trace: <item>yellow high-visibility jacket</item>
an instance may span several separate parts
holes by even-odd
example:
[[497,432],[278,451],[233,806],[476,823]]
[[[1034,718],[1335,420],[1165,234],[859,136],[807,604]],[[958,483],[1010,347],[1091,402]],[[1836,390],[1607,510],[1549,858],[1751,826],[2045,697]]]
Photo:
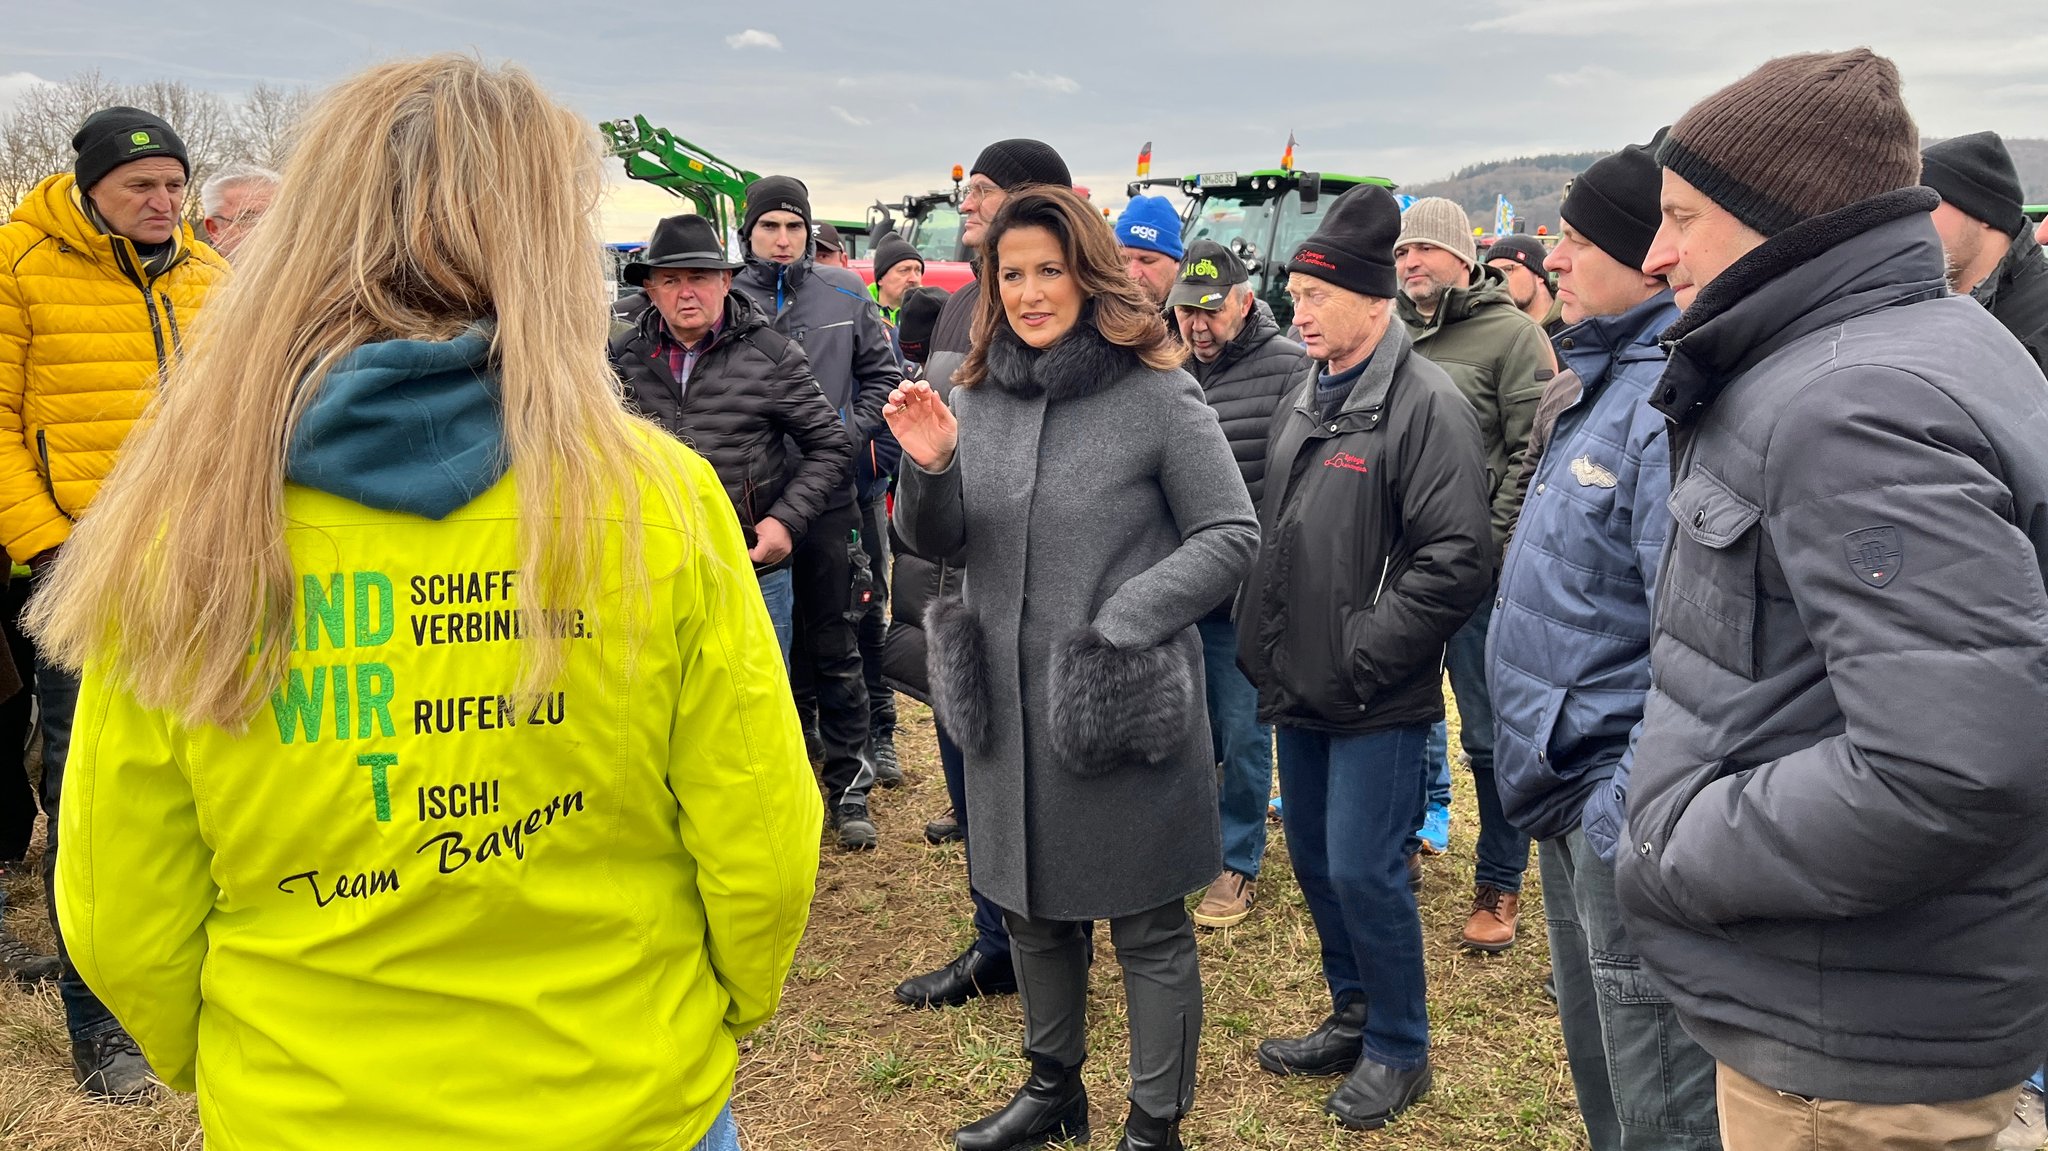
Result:
[[[652,614],[636,646],[623,616],[617,546],[586,602],[530,615],[515,539],[516,470],[443,520],[381,510],[296,484],[287,487],[288,543],[299,577],[291,667],[244,735],[188,726],[139,705],[95,667],[86,668],[61,806],[59,915],[72,958],[170,1085],[196,1091],[212,1151],[664,1149],[693,1147],[731,1095],[739,1038],[771,1017],[806,920],[817,872],[821,815],[776,639],[731,506],[709,464],[650,429],[667,473],[644,477],[645,566],[653,578]],[[560,628],[576,638],[569,670],[541,700],[515,701],[521,632]],[[683,491],[683,523],[658,494]]]
[[208,292],[228,271],[227,261],[180,224],[178,257],[168,270],[150,279],[132,241],[97,231],[80,206],[70,173],[44,179],[17,207],[0,232],[0,543],[15,560],[25,560],[62,543],[110,473],[121,445],[152,398]]

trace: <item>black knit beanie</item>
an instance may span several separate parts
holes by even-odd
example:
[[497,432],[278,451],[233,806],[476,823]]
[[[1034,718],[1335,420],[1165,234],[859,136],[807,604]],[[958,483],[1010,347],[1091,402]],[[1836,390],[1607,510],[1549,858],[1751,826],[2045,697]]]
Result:
[[1393,299],[1397,291],[1392,251],[1402,226],[1402,213],[1390,193],[1379,185],[1360,184],[1342,194],[1332,203],[1316,231],[1296,249],[1286,265],[1287,272],[1299,272],[1364,295]]
[[912,245],[896,234],[888,234],[873,248],[872,263],[872,276],[877,283],[896,265],[905,261],[915,261],[921,266],[925,263],[923,258]]
[[1481,262],[1491,264],[1498,259],[1508,259],[1522,266],[1539,280],[1547,285],[1553,285],[1553,276],[1543,265],[1550,251],[1541,240],[1534,236],[1523,234],[1510,234],[1499,239],[1486,250]]
[[161,156],[176,159],[190,176],[190,164],[184,143],[164,120],[146,111],[126,106],[114,106],[95,112],[86,119],[71,141],[77,156],[74,166],[75,183],[81,193],[88,191],[115,168],[132,161]]
[[1071,188],[1072,178],[1065,162],[1051,146],[1033,139],[1018,138],[999,141],[986,146],[969,170],[970,175],[978,173],[986,176],[1006,192],[1028,184],[1045,184]]
[[801,180],[790,176],[771,175],[757,180],[745,189],[746,204],[740,234],[743,241],[748,240],[755,223],[769,211],[789,211],[801,217],[806,231],[811,229],[812,216],[807,187]]
[[1573,180],[1568,194],[1560,208],[1560,218],[1593,245],[1629,268],[1640,270],[1660,224],[1661,172],[1650,146],[1631,145],[1600,159]]
[[925,363],[931,337],[940,314],[949,298],[949,292],[934,286],[922,286],[906,292],[898,313],[898,340],[906,358],[916,363]]
[[1942,141],[1923,149],[1921,182],[1937,191],[1943,200],[1971,217],[2014,237],[2028,224],[2023,208],[2023,192],[2013,159],[1997,132],[1985,131]]
[[1672,128],[1658,154],[1658,161],[1757,232],[1769,237],[1797,223],[1918,182],[1920,167],[1917,130],[1902,98],[1898,73],[1891,61],[1862,47],[1845,52],[1786,56],[1769,61],[1750,74],[1692,106]]

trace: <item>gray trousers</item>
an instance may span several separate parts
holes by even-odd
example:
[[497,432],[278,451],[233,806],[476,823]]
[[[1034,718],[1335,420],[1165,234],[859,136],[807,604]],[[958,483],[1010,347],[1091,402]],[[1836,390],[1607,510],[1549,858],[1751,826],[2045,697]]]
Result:
[[1580,830],[1540,844],[1538,855],[1561,1025],[1579,1107],[1593,1151],[1721,1151],[1716,1100],[1716,1063],[1680,1026],[1673,1005],[1652,986],[1627,935],[1615,893],[1613,868],[1598,857]]
[[[1153,1118],[1180,1119],[1191,1107],[1203,1010],[1198,954],[1191,920],[1182,899],[1158,908],[1109,921],[1111,937],[1124,978],[1131,1035],[1129,1102]],[[1086,1056],[1086,1006],[1090,957],[1086,923],[1041,919],[1005,912],[1026,1025],[1025,1052],[1071,1067],[1079,1066]]]

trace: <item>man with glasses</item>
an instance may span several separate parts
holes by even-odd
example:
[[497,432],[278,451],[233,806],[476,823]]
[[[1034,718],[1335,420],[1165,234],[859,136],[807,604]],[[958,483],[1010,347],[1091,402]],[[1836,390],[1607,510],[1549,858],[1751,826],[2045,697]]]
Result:
[[207,241],[224,256],[231,259],[268,208],[281,182],[279,174],[269,169],[251,165],[239,164],[230,166],[208,178],[199,193]]
[[1503,272],[1510,295],[1517,307],[1543,330],[1546,336],[1554,338],[1567,326],[1562,314],[1562,303],[1557,299],[1551,274],[1544,266],[1549,251],[1541,241],[1531,236],[1517,234],[1501,238],[1487,250],[1485,263]]

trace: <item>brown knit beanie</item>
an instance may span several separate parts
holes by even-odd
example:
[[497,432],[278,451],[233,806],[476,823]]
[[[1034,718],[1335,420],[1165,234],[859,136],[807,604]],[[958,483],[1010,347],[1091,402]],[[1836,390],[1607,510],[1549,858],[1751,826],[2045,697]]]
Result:
[[1693,106],[1672,128],[1658,155],[1659,161],[1748,226],[1769,237],[1799,222],[1892,190],[1916,185],[1920,174],[1919,135],[1901,97],[1899,76],[1892,62],[1863,47],[1844,52],[1779,57]]

